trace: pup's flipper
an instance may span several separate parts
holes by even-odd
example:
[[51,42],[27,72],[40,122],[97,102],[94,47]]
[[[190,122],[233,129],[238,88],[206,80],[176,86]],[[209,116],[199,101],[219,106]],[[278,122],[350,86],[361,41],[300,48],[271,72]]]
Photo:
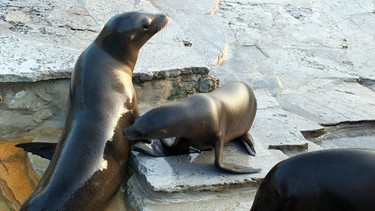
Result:
[[154,156],[159,157],[168,156],[169,154],[167,150],[165,149],[167,148],[164,144],[160,139],[151,139],[151,143],[148,144],[143,142],[139,142],[133,145],[132,150],[141,152],[145,154]]

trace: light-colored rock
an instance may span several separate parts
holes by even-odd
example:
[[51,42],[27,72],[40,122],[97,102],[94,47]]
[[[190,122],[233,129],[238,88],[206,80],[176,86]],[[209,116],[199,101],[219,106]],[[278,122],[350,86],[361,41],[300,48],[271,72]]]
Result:
[[[154,158],[138,152],[133,152],[130,163],[131,167],[136,171],[128,182],[128,191],[130,203],[136,210],[158,210],[162,207],[166,209],[178,208],[185,210],[196,207],[199,204],[210,203],[210,206],[202,205],[210,209],[221,210],[248,210],[250,206],[251,200],[260,181],[270,169],[278,162],[288,157],[280,151],[276,150],[268,150],[263,143],[256,143],[255,147],[257,152],[255,157],[249,156],[243,146],[238,143],[227,143],[224,148],[223,158],[226,162],[241,165],[251,166],[257,168],[262,167],[262,172],[255,174],[229,174],[218,170],[214,165],[214,155],[213,151],[205,151],[201,153],[185,155]],[[220,201],[219,198],[225,199],[225,203]]]
[[149,189],[153,191],[165,193],[176,193],[192,191],[215,191],[225,187],[225,186],[244,185],[258,181],[265,176],[265,175],[274,164],[282,159],[287,158],[281,152],[277,153],[272,152],[266,149],[264,143],[258,143],[254,146],[258,154],[254,157],[250,156],[245,150],[241,149],[243,146],[238,143],[229,143],[224,148],[223,158],[226,162],[244,166],[250,166],[254,168],[262,168],[261,173],[251,174],[231,174],[223,172],[217,169],[214,164],[214,151],[205,151],[201,153],[194,153],[186,155],[163,157],[156,157],[144,155],[134,151],[131,164],[142,177],[145,177]]
[[220,64],[226,55],[228,37],[226,34],[228,27],[222,19],[220,15],[216,14],[217,9],[219,4],[218,0],[201,1],[195,0],[187,2],[168,0],[160,0],[154,2],[154,5],[161,10],[166,12],[172,19],[176,21],[183,31],[184,37],[180,36],[175,38],[175,41],[185,45],[187,49],[192,49],[197,52],[200,57],[207,65]]
[[324,127],[319,124],[315,122],[298,115],[298,114],[287,111],[286,110],[286,114],[287,114],[289,119],[296,125],[299,131],[314,131],[323,129]]
[[249,210],[255,195],[255,191],[246,187],[230,191],[231,190],[217,192],[213,193],[208,191],[205,195],[203,192],[197,193],[194,192],[182,194],[176,198],[176,194],[172,196],[164,194],[156,195],[158,196],[153,195],[153,198],[150,198],[150,193],[145,193],[143,189],[143,184],[137,181],[137,177],[134,175],[129,179],[127,188],[130,201],[131,201],[130,206],[142,210],[162,211],[165,210],[181,210],[185,211],[194,210],[240,210]]
[[257,99],[258,108],[254,123],[252,127],[250,132],[254,138],[255,142],[261,142],[269,148],[287,150],[291,150],[306,151],[308,148],[308,144],[294,123],[290,121],[286,112],[281,108],[276,99],[272,97],[268,91],[264,89],[254,91]]
[[277,76],[273,76],[275,77],[268,77],[263,79],[253,80],[253,89],[267,89],[273,96],[277,96],[280,95],[284,87],[284,86],[281,81]]
[[156,1],[152,1],[153,5],[158,8],[165,8],[165,10],[171,11],[176,13],[180,12],[188,14],[210,14],[215,13],[221,1],[217,0],[208,0],[204,1],[196,0],[192,0],[188,2],[184,2],[171,0],[158,0]]
[[281,96],[277,99],[283,109],[301,116],[317,123],[324,124],[330,124],[350,121],[373,120],[375,117],[375,97],[374,92],[358,83],[344,83],[334,80],[318,88],[306,91],[301,91],[297,93],[286,94]]
[[[318,82],[321,77],[360,77],[374,79],[374,62],[364,55],[372,55],[375,45],[372,27],[365,27],[371,18],[366,18],[374,6],[371,0],[361,2],[348,2],[343,4],[338,1],[328,1],[310,2],[294,1],[287,3],[282,1],[263,3],[257,2],[225,1],[221,8],[224,17],[229,21],[234,40],[230,45],[255,45],[268,56],[267,60],[257,65],[255,70],[267,75],[276,75],[284,85],[286,89],[301,90],[304,86]],[[312,87],[321,86],[317,84]]]
[[9,22],[24,23],[28,22],[31,19],[28,16],[28,15],[21,11],[10,11],[6,13],[5,17],[5,21]]
[[228,51],[228,55],[224,62],[220,65],[223,67],[229,69],[226,71],[235,71],[237,75],[238,74],[247,74],[253,71],[256,66],[266,60],[268,56],[263,52],[258,47],[254,45],[248,46],[239,46],[233,45],[229,47]]
[[[86,1],[72,2],[51,0],[39,2],[21,2],[17,5],[3,3],[0,12],[5,13],[15,7],[23,10],[10,11],[4,20],[0,20],[0,32],[0,54],[3,55],[0,60],[0,82],[7,82],[34,81],[63,78],[69,78],[76,60],[83,50],[93,41],[109,18],[126,11],[141,10],[149,12],[160,13],[161,11],[157,9],[148,1],[131,1],[125,4],[120,0],[109,3],[105,1]],[[141,50],[135,72],[141,72],[178,69],[189,67],[207,67],[207,63],[197,53],[194,49],[184,46],[181,40],[186,39],[183,30],[172,19],[167,27],[149,41]],[[25,20],[26,15],[31,20]]]

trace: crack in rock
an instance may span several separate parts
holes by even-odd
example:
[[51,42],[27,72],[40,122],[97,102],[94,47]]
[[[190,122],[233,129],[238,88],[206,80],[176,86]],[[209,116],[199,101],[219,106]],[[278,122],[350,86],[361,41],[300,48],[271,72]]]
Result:
[[307,131],[301,131],[304,137],[312,142],[319,143],[325,140],[336,139],[341,138],[345,138],[349,137],[349,138],[365,136],[375,136],[375,120],[364,120],[360,121],[348,121],[331,124],[320,124],[325,128],[315,130]]
[[369,88],[370,89],[374,92],[375,92],[375,81],[374,79],[364,78],[359,78],[358,83],[365,87]]

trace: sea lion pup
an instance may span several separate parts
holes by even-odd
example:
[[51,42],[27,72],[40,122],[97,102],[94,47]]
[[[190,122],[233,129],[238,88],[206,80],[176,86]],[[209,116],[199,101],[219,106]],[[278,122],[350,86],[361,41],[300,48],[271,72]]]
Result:
[[93,43],[81,54],[76,63],[71,79],[68,114],[62,135],[49,165],[35,191],[22,205],[21,210],[101,210],[118,189],[122,180],[129,154],[129,142],[124,138],[122,133],[123,129],[131,125],[138,115],[136,96],[132,82],[132,73],[137,60],[139,50],[150,38],[167,24],[168,18],[161,14],[156,15],[137,12],[128,12],[116,16],[110,19]]
[[375,151],[367,149],[333,149],[306,153],[290,158],[275,165],[266,176],[260,186],[257,192],[252,206],[251,211],[298,211],[302,210],[309,211],[346,211],[375,210]]
[[209,93],[192,95],[177,103],[153,109],[136,119],[135,123],[124,130],[125,137],[130,140],[161,139],[166,138],[177,137],[173,144],[165,144],[161,141],[162,146],[153,147],[153,149],[162,149],[161,152],[149,153],[157,156],[168,155],[177,155],[189,152],[189,146],[202,150],[209,148],[214,148],[215,152],[215,164],[218,169],[236,173],[255,173],[261,170],[225,163],[222,160],[223,148],[225,143],[237,139],[241,140],[245,145],[251,155],[255,154],[252,137],[247,133],[254,122],[257,106],[256,99],[252,90],[249,86],[241,82],[234,82],[223,86]]

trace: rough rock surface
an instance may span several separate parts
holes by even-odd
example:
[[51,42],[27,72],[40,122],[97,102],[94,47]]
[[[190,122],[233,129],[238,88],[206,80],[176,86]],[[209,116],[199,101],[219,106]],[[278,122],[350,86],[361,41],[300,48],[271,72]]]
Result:
[[[125,2],[118,0],[109,2],[105,1],[64,1],[48,0],[46,1],[0,1],[0,46],[0,52],[2,56],[0,60],[0,82],[25,82],[64,78],[69,78],[75,62],[82,51],[93,41],[104,25],[112,16],[126,11],[139,10],[155,13],[162,12],[154,7],[149,1],[142,0],[140,1],[132,0]],[[208,63],[203,60],[193,49],[185,46],[182,41],[185,37],[180,26],[173,19],[162,32],[154,37],[142,48],[135,71],[141,73],[145,72],[176,69],[190,67],[207,67]],[[161,55],[163,62],[153,62],[160,60]]]
[[[29,136],[37,136],[46,129],[61,129],[64,125],[67,112],[67,107],[69,88],[69,79],[50,80],[33,82],[0,83],[0,138],[15,138],[26,135]],[[206,92],[211,91],[218,86],[218,79],[209,74],[208,68],[184,68],[165,71],[151,72],[143,74],[135,74],[134,81],[138,99],[142,106],[150,108],[165,102],[184,97],[197,92]]]
[[[263,170],[260,175],[223,175],[215,170],[209,159],[213,160],[212,152],[205,152],[199,155],[189,155],[155,159],[135,152],[130,161],[134,173],[121,190],[126,193],[130,206],[140,210],[163,210],[167,209],[190,210],[249,210],[258,182],[270,167],[286,157],[309,150],[317,150],[321,147],[309,141],[320,142],[323,148],[344,147],[364,147],[375,148],[373,128],[375,124],[375,61],[372,57],[375,52],[375,2],[371,0],[351,1],[329,0],[316,1],[296,0],[223,0],[189,1],[155,0],[105,1],[75,1],[35,0],[31,1],[0,1],[0,81],[9,83],[0,84],[0,107],[6,107],[0,115],[0,127],[11,133],[16,131],[8,125],[12,122],[30,128],[28,121],[34,121],[36,126],[45,121],[58,125],[52,112],[62,104],[50,99],[64,95],[65,90],[56,85],[54,89],[37,88],[24,82],[68,78],[75,62],[81,51],[88,45],[111,16],[127,10],[136,10],[167,13],[171,19],[169,26],[142,48],[136,68],[134,80],[140,82],[136,87],[138,93],[151,90],[138,96],[144,112],[161,102],[166,102],[184,97],[197,89],[203,92],[210,91],[209,85],[215,87],[216,81],[196,78],[178,79],[172,77],[178,72],[208,70],[224,84],[233,81],[244,81],[254,88],[258,103],[258,111],[251,131],[259,154],[255,157],[246,156],[240,159],[246,165],[262,166]],[[240,149],[229,144],[226,149],[230,159],[237,163]],[[15,116],[6,120],[2,119],[5,114]],[[23,112],[14,113],[16,108],[25,108]],[[47,81],[38,83],[61,83],[65,82]],[[33,91],[16,88],[20,85]],[[10,82],[23,82],[16,85]]]

